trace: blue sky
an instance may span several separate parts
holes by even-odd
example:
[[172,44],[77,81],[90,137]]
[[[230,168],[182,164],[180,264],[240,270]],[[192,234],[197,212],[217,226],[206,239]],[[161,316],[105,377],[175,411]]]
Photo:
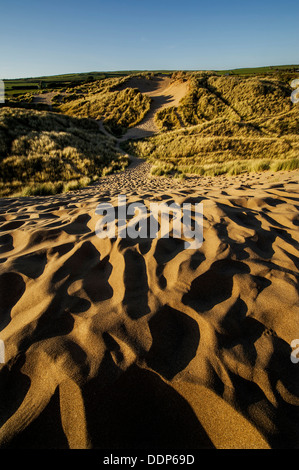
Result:
[[107,1],[95,0],[53,0],[49,1],[39,0],[11,0],[5,3],[1,0],[0,7],[0,78],[16,78],[79,72],[125,70],[196,70],[223,69],[269,65],[298,64],[299,1],[287,0],[281,1],[245,0],[210,1],[178,0],[111,0]]

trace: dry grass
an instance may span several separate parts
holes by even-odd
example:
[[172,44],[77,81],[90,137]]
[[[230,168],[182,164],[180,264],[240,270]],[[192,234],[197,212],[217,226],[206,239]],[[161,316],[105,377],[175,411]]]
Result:
[[[125,142],[122,147],[130,153],[153,162],[152,175],[172,175],[182,178],[188,174],[215,175],[224,173],[233,174],[249,171],[292,169],[298,167],[299,143],[299,106],[291,103],[290,96],[292,91],[286,75],[257,77],[220,76],[214,73],[180,73],[179,77],[189,82],[189,91],[177,106],[166,108],[157,113],[155,121],[161,133],[142,140]],[[139,123],[150,109],[150,98],[137,90],[126,86],[126,82],[136,75],[98,80],[66,89],[58,89],[53,101],[54,112],[38,111],[25,108],[32,105],[32,95],[26,95],[20,109],[18,100],[0,109],[0,195],[5,196],[13,194],[51,194],[80,188],[94,181],[100,176],[124,169],[128,163],[128,157],[116,150],[115,139],[107,137],[100,133],[96,120],[102,119],[106,128],[114,136],[121,136],[125,130]],[[141,74],[143,78],[150,78],[152,74]],[[173,79],[179,78],[174,73]]]
[[140,141],[131,141],[124,145],[124,149],[153,163],[152,173],[158,175],[178,173],[183,174],[208,174],[215,175],[225,173],[236,174],[237,172],[250,171],[289,169],[298,166],[299,144],[299,107],[291,103],[290,96],[292,89],[286,82],[271,78],[259,78],[221,77],[211,74],[193,74],[190,79],[190,91],[181,101],[179,106],[165,109],[157,114],[156,123],[163,132]]
[[149,110],[151,101],[149,97],[132,88],[126,88],[122,90],[117,90],[117,87],[133,76],[119,79],[109,79],[96,82],[91,85],[82,86],[72,89],[72,94],[64,98],[62,104],[57,104],[56,109],[65,114],[72,116],[82,117],[103,120],[106,128],[109,132],[117,136],[121,136],[128,128],[133,127],[141,121]]
[[114,139],[109,139],[100,132],[97,124],[93,120],[74,118],[53,113],[21,109],[1,108],[0,116],[0,195],[4,196],[29,192],[33,194],[41,193],[45,194],[59,192],[76,187],[81,187],[87,182],[93,181],[108,171],[115,171],[123,169],[128,163],[128,157],[116,151]]
[[194,73],[189,77],[190,87],[189,92],[181,101],[179,106],[175,110],[170,108],[158,114],[157,119],[157,123],[162,130],[169,130],[179,128],[181,123],[185,126],[194,125],[219,118],[225,118],[226,120],[243,121],[247,121],[253,119],[272,116],[290,111],[292,108],[290,97],[291,89],[289,85],[282,81],[267,77],[261,78],[256,77],[244,78],[232,76],[224,77],[206,73]]

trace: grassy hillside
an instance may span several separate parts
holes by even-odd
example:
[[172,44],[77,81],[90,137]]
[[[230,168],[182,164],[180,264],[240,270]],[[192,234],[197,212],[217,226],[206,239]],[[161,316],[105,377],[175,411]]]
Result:
[[81,84],[90,83],[96,80],[109,79],[116,77],[123,77],[134,72],[91,72],[87,73],[79,73],[37,77],[33,78],[11,79],[4,80],[6,97],[7,99],[27,93],[38,92],[41,90],[51,91],[56,89],[69,88],[75,87]]
[[[120,75],[99,80],[73,81],[70,87],[52,89],[51,100],[51,111],[44,111],[40,109],[50,109],[48,105],[38,105],[34,103],[35,90],[10,98],[0,109],[0,196],[42,194],[52,194],[85,186],[102,175],[122,169],[128,164],[128,157],[116,150],[116,143],[112,135],[120,135],[129,127],[140,121],[149,109],[151,100],[134,89],[121,87],[131,75],[122,76]],[[100,132],[96,119],[103,119],[105,127],[111,134],[111,139]],[[49,89],[40,91],[40,94],[48,93]]]
[[[150,108],[151,100],[136,89],[129,88],[118,90],[117,88],[127,81],[133,75],[128,75],[110,78],[103,78],[99,80],[81,81],[77,80],[70,82],[56,82],[57,86],[53,88],[34,89],[32,84],[28,85],[28,90],[23,90],[17,95],[9,95],[6,104],[11,107],[22,107],[35,109],[46,110],[50,109],[48,104],[36,103],[35,97],[51,93],[51,109],[57,112],[74,117],[80,117],[103,120],[106,129],[112,134],[116,136],[120,136],[129,128],[134,126],[141,121]],[[141,74],[145,77],[150,76],[150,74]]]
[[100,132],[97,123],[91,120],[70,117],[48,112],[20,109],[14,109],[3,107],[0,111],[0,196],[6,196],[16,194],[26,195],[39,194],[50,194],[79,188],[92,182],[102,175],[124,168],[128,163],[128,158],[116,151],[113,139],[109,139]]
[[207,174],[233,173],[273,168],[273,170],[298,167],[299,157],[299,105],[293,105],[290,99],[292,89],[286,81],[271,77],[249,77],[221,76],[211,73],[197,73],[191,75],[189,93],[182,99],[179,106],[165,109],[157,113],[156,122],[162,133],[140,141],[130,141],[123,146],[126,150],[142,158],[148,158],[154,165],[153,174],[168,174],[173,172]]
[[274,66],[264,66],[260,67],[242,68],[227,70],[218,71],[218,73],[223,74],[229,74],[242,76],[247,75],[256,75],[254,76],[261,75],[269,74],[276,75],[274,74],[297,73],[299,70],[299,65],[278,65]]
[[[127,82],[134,75],[150,79],[153,73],[116,72],[111,74],[95,72],[91,74],[75,74],[53,77],[43,77],[10,82],[11,86],[19,87],[16,95],[12,95],[0,109],[0,197],[15,194],[50,194],[84,186],[104,174],[122,169],[127,165],[129,159],[117,150],[114,136],[120,136],[129,128],[139,123],[150,109],[151,99],[136,89],[128,87]],[[158,175],[171,174],[182,176],[188,174],[215,175],[225,173],[234,174],[247,171],[290,169],[299,167],[299,106],[291,102],[291,80],[299,77],[295,65],[275,68],[248,69],[226,72],[181,72],[172,74],[174,79],[179,77],[188,81],[189,90],[177,106],[164,109],[157,113],[155,119],[160,132],[152,137],[124,142],[123,147],[127,152],[153,162],[152,173]],[[99,131],[97,119],[103,120],[105,127],[112,135],[108,138]],[[47,104],[39,103],[35,100],[37,94],[48,98]]]
[[[16,98],[27,93],[32,94],[43,92],[50,92],[54,90],[60,90],[68,88],[74,88],[81,85],[90,84],[96,81],[109,80],[115,78],[119,79],[141,73],[145,74],[149,72],[127,71],[116,71],[112,72],[98,72],[78,73],[28,78],[14,79],[4,79],[5,87],[5,91],[6,99]],[[162,71],[158,73],[171,74],[169,71]]]
[[291,110],[292,106],[290,99],[291,87],[283,82],[270,78],[264,78],[254,77],[244,78],[232,76],[219,76],[212,74],[206,74],[203,73],[191,75],[189,93],[182,99],[180,104],[176,109],[172,108],[165,109],[157,114],[156,119],[157,123],[161,130],[171,130],[183,126],[194,125],[217,118],[224,118],[229,121],[234,120],[247,120],[263,117],[273,116]]
[[[105,71],[101,72],[91,71],[93,72],[65,74],[16,79],[5,79],[5,84],[7,99],[10,96],[18,95],[35,90],[44,89],[49,90],[76,86],[85,83],[89,83],[95,80],[99,80],[124,77],[134,74],[141,73],[148,73],[148,71]],[[244,68],[214,71],[219,75],[225,75],[229,74],[242,76],[247,75],[253,75],[285,73],[297,73],[299,69],[299,65],[280,65],[278,66],[272,66],[249,68]],[[174,72],[169,70],[160,70],[158,71],[153,71],[150,73],[162,73],[168,75]]]
[[125,83],[128,77],[109,79],[95,82],[87,85],[79,86],[73,89],[71,94],[61,98],[61,103],[56,105],[56,109],[65,114],[72,116],[84,117],[103,120],[104,125],[109,132],[117,136],[122,135],[127,129],[136,125],[141,121],[150,108],[151,100],[136,89],[128,88],[117,90],[119,86]]

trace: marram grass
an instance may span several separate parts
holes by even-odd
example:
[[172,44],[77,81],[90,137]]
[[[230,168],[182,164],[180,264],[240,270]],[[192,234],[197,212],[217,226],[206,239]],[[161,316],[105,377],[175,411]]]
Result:
[[269,159],[239,160],[227,162],[221,164],[217,163],[197,165],[184,165],[166,164],[162,162],[154,164],[151,169],[151,174],[155,176],[173,176],[178,178],[187,176],[188,175],[211,176],[217,176],[225,174],[230,175],[236,175],[244,173],[252,173],[265,171],[269,170],[273,172],[294,170],[299,168],[299,157],[294,157],[296,158],[271,160]]
[[129,164],[129,157],[116,150],[114,139],[107,137],[100,132],[97,123],[91,120],[80,118],[74,118],[44,111],[38,111],[13,108],[1,108],[0,113],[0,196],[6,196],[18,194],[46,195],[61,192],[65,190],[83,187],[86,182],[110,172],[122,170]]
[[[298,168],[299,148],[299,105],[292,104],[290,97],[292,91],[288,74],[249,76],[221,76],[213,71],[173,74],[173,79],[188,80],[188,93],[183,97],[178,105],[159,111],[154,118],[160,132],[151,137],[122,143],[122,149],[131,154],[149,161],[153,166],[151,172],[153,176],[171,175],[181,179],[189,175],[232,175],[248,172],[292,170]],[[150,108],[151,100],[136,89],[125,87],[131,75],[92,81],[67,88],[56,89],[52,112],[34,110],[30,92],[11,101],[0,109],[0,196],[23,195],[49,195],[82,188],[103,176],[125,169],[130,158],[118,150],[115,138],[110,138],[100,132],[96,119],[102,119],[107,130],[115,136],[121,136],[126,129],[140,123]],[[146,79],[151,77],[143,74]]]

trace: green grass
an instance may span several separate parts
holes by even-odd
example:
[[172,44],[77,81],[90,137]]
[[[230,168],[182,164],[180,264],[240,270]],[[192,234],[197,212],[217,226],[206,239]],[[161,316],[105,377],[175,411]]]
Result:
[[[141,71],[104,71],[100,72],[94,72],[78,73],[36,77],[31,78],[9,79],[4,79],[6,97],[17,96],[30,92],[34,92],[41,90],[51,91],[56,89],[67,88],[72,88],[89,83],[110,79],[127,77],[136,74],[145,74],[153,72]],[[167,71],[157,71],[154,73],[161,73],[168,75],[173,72]]]
[[240,68],[236,69],[226,70],[216,71],[220,74],[226,74],[228,73],[236,75],[252,75],[275,74],[278,72],[290,73],[294,73],[298,72],[299,68],[299,65],[277,65],[275,66],[254,67],[252,68]]

